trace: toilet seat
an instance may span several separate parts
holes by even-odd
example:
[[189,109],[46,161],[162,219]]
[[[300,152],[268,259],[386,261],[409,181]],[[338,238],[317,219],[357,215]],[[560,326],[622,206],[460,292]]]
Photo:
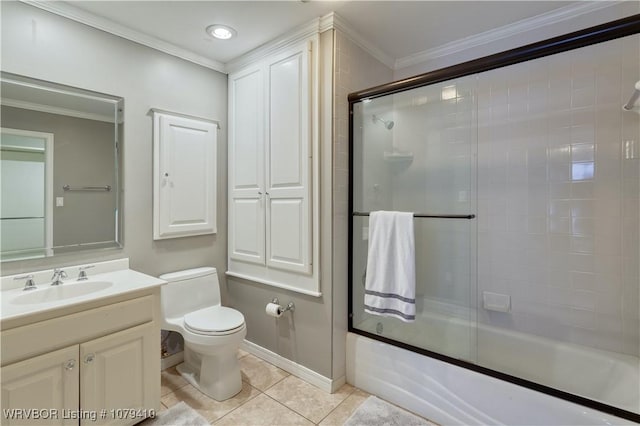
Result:
[[234,309],[221,306],[212,306],[189,313],[184,316],[184,324],[186,329],[194,333],[204,335],[226,335],[235,333],[244,327],[244,316],[238,311]]

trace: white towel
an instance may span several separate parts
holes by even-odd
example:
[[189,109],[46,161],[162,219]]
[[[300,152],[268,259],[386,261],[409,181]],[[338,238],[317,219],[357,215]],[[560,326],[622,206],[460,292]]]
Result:
[[394,317],[406,322],[413,322],[415,318],[415,247],[413,217],[413,213],[401,212],[378,211],[370,213],[369,222],[368,255],[365,286],[365,312],[378,315]]

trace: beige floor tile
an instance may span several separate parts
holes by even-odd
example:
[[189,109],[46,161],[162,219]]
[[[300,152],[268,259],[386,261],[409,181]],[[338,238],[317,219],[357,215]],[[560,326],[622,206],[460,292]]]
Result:
[[175,367],[171,367],[161,372],[161,397],[180,388],[187,385],[188,383],[177,371]]
[[289,376],[266,391],[266,394],[315,423],[319,422],[333,410],[353,392],[354,388],[353,386],[346,384],[333,394],[328,393],[294,376]]
[[240,349],[238,351],[238,356],[237,354],[238,359],[243,357],[249,355],[249,353]]
[[306,426],[313,425],[310,421],[275,401],[264,394],[260,395],[247,402],[215,423],[216,426],[258,426],[263,425],[267,426],[276,425],[302,425]]
[[214,400],[202,393],[190,384],[181,388],[176,391],[162,397],[161,401],[165,406],[170,407],[182,401],[197,411],[210,422],[217,420],[241,405],[257,396],[260,392],[248,384],[243,382],[243,387],[240,393],[233,397],[224,401],[220,402]]
[[239,359],[243,380],[259,390],[264,391],[280,381],[290,375],[287,372],[275,366],[252,355],[249,354]]
[[362,390],[356,389],[326,417],[320,423],[321,426],[342,426],[344,423],[353,413],[370,395]]

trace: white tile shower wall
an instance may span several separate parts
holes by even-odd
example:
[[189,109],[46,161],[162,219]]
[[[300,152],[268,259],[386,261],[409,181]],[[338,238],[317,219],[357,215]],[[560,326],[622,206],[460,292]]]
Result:
[[[347,301],[348,237],[348,185],[349,163],[349,127],[348,94],[352,92],[388,82],[392,80],[393,72],[354,43],[341,32],[336,30],[334,34],[335,43],[334,56],[333,159],[333,259],[334,329],[334,357],[345,356]],[[344,362],[334,362],[334,367],[339,366],[344,370]],[[334,371],[334,377],[340,377],[345,371]],[[371,187],[367,197],[377,197]],[[359,265],[353,268],[360,269]]]
[[640,331],[639,308],[640,176],[638,155],[625,148],[640,142],[640,115],[622,111],[621,106],[630,96],[634,84],[640,77],[640,36],[629,37],[480,74],[478,78],[478,273],[479,296],[484,291],[510,294],[513,310],[509,313],[490,312],[480,308],[478,318],[480,322],[579,344],[638,356]]

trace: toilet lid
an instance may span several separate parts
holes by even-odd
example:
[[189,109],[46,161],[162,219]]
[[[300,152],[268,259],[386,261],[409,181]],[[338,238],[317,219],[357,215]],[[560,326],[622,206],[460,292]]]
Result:
[[240,327],[244,324],[244,316],[238,311],[234,309],[220,306],[215,306],[198,310],[185,315],[184,319],[186,327],[194,331],[206,333],[209,332],[222,332],[231,330]]

